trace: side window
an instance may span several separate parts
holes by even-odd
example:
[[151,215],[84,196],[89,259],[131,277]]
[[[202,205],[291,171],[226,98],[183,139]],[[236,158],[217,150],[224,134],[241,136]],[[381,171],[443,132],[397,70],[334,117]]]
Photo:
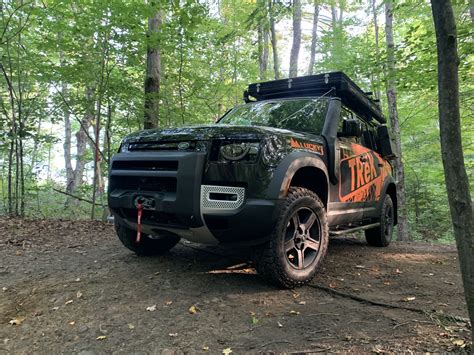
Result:
[[364,127],[362,135],[362,145],[372,150],[376,150],[377,149],[376,140],[376,134],[375,129],[372,125],[368,124],[364,124]]
[[341,115],[337,133],[338,138],[343,138],[348,142],[356,143],[360,144],[363,127],[362,128],[362,123],[358,117],[351,111],[342,106],[341,111]]

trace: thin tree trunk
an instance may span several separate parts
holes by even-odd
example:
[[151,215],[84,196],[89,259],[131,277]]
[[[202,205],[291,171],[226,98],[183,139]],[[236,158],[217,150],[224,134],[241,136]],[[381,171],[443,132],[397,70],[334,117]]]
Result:
[[317,37],[317,33],[319,14],[319,2],[318,0],[314,0],[314,12],[313,16],[312,33],[311,43],[310,54],[310,59],[308,67],[308,72],[307,70],[308,75],[312,75],[314,70],[315,59],[316,53]]
[[273,59],[274,75],[275,79],[279,79],[280,78],[279,69],[279,61],[278,54],[277,41],[275,25],[275,21],[273,9],[273,0],[268,0],[269,17],[270,21],[271,42],[272,46]]
[[264,75],[263,78],[266,79],[266,73],[268,69],[269,49],[269,34],[268,30],[265,26],[263,32],[263,40],[262,67],[262,71]]
[[269,41],[267,21],[267,17],[266,0],[257,0],[257,10],[260,15],[258,18],[257,30],[258,36],[258,47],[259,69],[259,74],[260,80],[265,80],[268,64],[268,57],[269,53],[268,48]]
[[293,39],[290,57],[289,73],[289,77],[296,77],[298,74],[298,64],[299,54],[301,42],[301,25],[302,9],[300,0],[293,0]]
[[94,111],[93,88],[87,87],[85,92],[86,104],[86,111],[83,118],[80,123],[80,127],[76,134],[76,164],[74,172],[74,180],[73,185],[71,190],[74,194],[78,188],[82,185],[85,165],[85,155],[87,148],[87,144],[88,140],[87,131],[89,128],[94,117]]
[[[157,39],[161,29],[162,23],[162,15],[160,10],[157,10],[154,16],[153,16],[148,19],[147,48],[145,84],[144,85],[145,97],[144,120],[144,128],[147,129],[159,127],[159,101],[161,72],[161,55],[160,46]],[[151,6],[155,7],[155,2],[151,1]]]
[[[13,86],[9,76],[5,68],[0,61],[0,68],[7,84],[10,104],[11,110],[11,120],[10,135],[11,139],[8,156],[8,176],[7,180],[8,188],[8,213],[12,215],[15,209],[14,206],[14,195],[16,201],[17,192],[13,188],[13,174],[14,156],[14,152],[16,152],[16,142],[17,130],[15,102],[15,95]],[[17,157],[15,154],[15,160]],[[10,67],[11,69],[11,62]]]
[[[74,176],[74,170],[72,164],[71,148],[72,144],[72,126],[70,118],[70,113],[68,108],[63,104],[64,129],[65,135],[63,147],[64,153],[66,176],[66,192],[71,193],[73,192]],[[64,100],[67,100],[68,94],[67,84],[64,80],[61,83],[61,94]],[[61,50],[59,54],[60,60],[60,64],[63,69],[64,67],[64,54]],[[66,199],[66,207],[71,203],[71,198]],[[61,38],[61,33],[58,36],[59,41]]]
[[406,201],[404,181],[404,168],[402,158],[400,128],[397,107],[397,96],[395,74],[395,57],[394,48],[393,25],[393,0],[385,0],[385,9],[386,23],[385,27],[387,48],[387,73],[386,86],[389,114],[392,132],[392,136],[395,141],[397,156],[395,162],[397,189],[398,219],[398,240],[408,240]]
[[[464,287],[466,301],[471,322],[474,325],[474,226],[472,204],[468,179],[465,166],[462,147],[462,139],[460,123],[458,66],[459,62],[457,51],[457,40],[456,25],[451,2],[447,0],[431,0],[437,42],[438,62],[438,80],[439,100],[438,104],[439,112],[441,148],[447,190],[453,226],[458,252]],[[471,335],[474,344],[474,331]]]
[[381,96],[379,84],[380,80],[378,73],[380,66],[380,56],[379,35],[379,30],[377,14],[376,0],[372,0],[372,9],[374,22],[375,40],[376,66],[375,83],[375,95],[376,99],[380,100]]

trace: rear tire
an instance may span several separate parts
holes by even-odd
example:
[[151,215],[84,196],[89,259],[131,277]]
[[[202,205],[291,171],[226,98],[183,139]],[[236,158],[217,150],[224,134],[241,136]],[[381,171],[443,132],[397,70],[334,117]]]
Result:
[[377,247],[387,247],[390,243],[392,238],[394,222],[394,209],[393,202],[390,195],[386,195],[385,199],[384,199],[379,219],[380,223],[380,226],[370,229],[366,230],[365,233],[366,240],[369,245]]
[[316,194],[310,190],[299,187],[290,187],[288,195],[281,209],[277,223],[272,233],[270,241],[265,244],[259,259],[256,263],[258,272],[272,283],[285,288],[292,288],[301,286],[309,282],[315,275],[327,251],[329,235],[326,211],[324,205]]
[[171,249],[179,242],[180,238],[170,233],[159,237],[155,239],[146,234],[141,233],[141,240],[137,244],[136,240],[137,232],[118,223],[115,223],[115,229],[119,239],[123,245],[140,256],[150,256],[163,254]]

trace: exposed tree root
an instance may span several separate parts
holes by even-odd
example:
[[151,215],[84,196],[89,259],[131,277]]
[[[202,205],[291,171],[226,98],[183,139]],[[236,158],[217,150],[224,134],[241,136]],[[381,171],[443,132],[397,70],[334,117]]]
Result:
[[325,286],[314,284],[310,284],[307,286],[317,289],[342,297],[351,299],[360,302],[372,305],[377,306],[394,309],[400,309],[409,311],[425,315],[433,319],[433,318],[444,319],[451,322],[461,322],[465,323],[470,327],[470,322],[468,318],[461,317],[444,313],[439,313],[433,310],[426,310],[412,307],[408,307],[376,301],[371,300],[366,298],[351,294],[339,291]]

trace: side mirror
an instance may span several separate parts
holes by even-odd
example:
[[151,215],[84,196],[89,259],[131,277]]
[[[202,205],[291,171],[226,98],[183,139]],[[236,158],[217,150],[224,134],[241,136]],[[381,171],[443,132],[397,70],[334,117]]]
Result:
[[393,146],[393,143],[390,138],[387,126],[383,125],[377,127],[377,150],[380,155],[385,159],[393,159],[396,157],[395,150]]
[[342,135],[345,137],[360,137],[362,134],[362,129],[360,123],[355,119],[348,119],[343,122],[343,130]]

